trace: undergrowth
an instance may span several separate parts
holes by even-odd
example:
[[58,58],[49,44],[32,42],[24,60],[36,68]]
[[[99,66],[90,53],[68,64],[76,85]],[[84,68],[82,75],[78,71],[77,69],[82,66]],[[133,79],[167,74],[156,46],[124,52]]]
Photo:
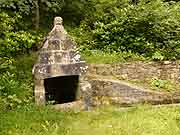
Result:
[[0,75],[1,80],[0,81],[0,109],[3,110],[12,110],[17,107],[21,107],[21,106],[29,104],[33,102],[33,83],[32,68],[34,63],[36,59],[36,53],[33,53],[29,54],[24,54],[23,57],[21,55],[15,58],[15,60],[11,66],[14,67],[1,74]]

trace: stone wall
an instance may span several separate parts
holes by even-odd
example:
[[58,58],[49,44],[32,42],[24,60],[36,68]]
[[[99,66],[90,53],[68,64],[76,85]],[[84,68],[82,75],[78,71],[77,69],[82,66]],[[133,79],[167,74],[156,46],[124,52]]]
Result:
[[162,92],[154,91],[142,88],[128,83],[123,81],[107,79],[94,79],[90,81],[90,82],[92,86],[92,91],[93,105],[96,106],[104,104],[111,104],[128,105],[140,103],[162,104],[180,103],[180,96],[171,94],[171,93],[166,92]]
[[[150,79],[155,77],[159,79],[170,80],[175,81],[173,82],[179,83],[180,81],[180,61],[165,61],[163,62],[141,62],[125,63],[113,65],[109,64],[97,64],[99,65],[92,64],[88,64],[89,68],[87,74],[90,80],[89,82],[91,83],[92,89],[93,104],[98,105],[109,103],[113,104],[128,105],[136,103],[141,103],[162,104],[179,103],[180,101],[180,94],[176,92],[173,93],[165,91],[154,91],[140,87],[130,84],[127,80],[140,80]],[[121,80],[126,80],[126,81],[125,82]]]
[[[114,65],[106,64],[97,64],[99,65],[92,64],[88,64],[89,68],[87,74],[84,79],[90,83],[86,84],[81,83],[82,88],[89,87],[89,91],[84,92],[85,96],[83,96],[83,102],[81,101],[75,102],[69,105],[70,107],[77,106],[85,106],[86,109],[97,106],[106,105],[110,104],[124,106],[129,106],[140,103],[161,104],[165,104],[180,103],[180,92],[157,91],[142,87],[129,83],[129,81],[122,81],[125,80],[134,80],[132,79],[143,80],[149,78],[157,77],[160,79],[170,79],[176,81],[176,83],[180,83],[180,61],[174,61],[172,62],[167,61],[163,62],[142,62],[126,63]],[[64,108],[64,105],[58,105],[58,108]],[[119,79],[122,78],[122,80]],[[80,108],[82,107],[77,107]]]
[[135,79],[142,80],[146,78],[150,78],[157,77],[160,79],[172,80],[176,82],[180,82],[180,61],[166,61],[162,62],[142,62],[126,63],[114,65],[106,64],[98,64],[100,65],[89,64],[89,68],[88,73],[92,75],[112,76],[115,76],[124,79],[128,80],[129,79]]

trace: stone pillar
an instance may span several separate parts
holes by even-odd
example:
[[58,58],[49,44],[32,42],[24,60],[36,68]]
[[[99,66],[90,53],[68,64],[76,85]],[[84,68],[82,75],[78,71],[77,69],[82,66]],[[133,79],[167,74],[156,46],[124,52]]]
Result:
[[35,92],[34,90],[35,94],[35,101],[37,105],[45,105],[45,101],[46,101],[45,97],[45,93],[44,80],[42,80],[36,79],[35,82]]
[[83,77],[81,78],[80,79],[80,96],[83,101],[85,109],[86,110],[90,110],[92,106],[92,91],[91,84],[87,81],[89,80],[87,80]]

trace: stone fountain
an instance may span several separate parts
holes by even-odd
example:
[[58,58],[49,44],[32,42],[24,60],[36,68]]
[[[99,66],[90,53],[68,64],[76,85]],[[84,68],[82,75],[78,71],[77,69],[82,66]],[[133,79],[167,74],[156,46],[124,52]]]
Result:
[[39,56],[37,61],[33,68],[34,81],[35,85],[34,87],[35,101],[37,105],[44,105],[49,102],[53,102],[53,104],[64,104],[80,100],[84,101],[85,105],[89,105],[90,101],[88,97],[91,86],[86,80],[84,76],[88,67],[82,59],[80,54],[77,49],[75,43],[71,39],[65,30],[63,26],[63,21],[61,17],[55,17],[54,22],[54,26],[52,30],[47,37],[43,43],[43,45],[39,52]]

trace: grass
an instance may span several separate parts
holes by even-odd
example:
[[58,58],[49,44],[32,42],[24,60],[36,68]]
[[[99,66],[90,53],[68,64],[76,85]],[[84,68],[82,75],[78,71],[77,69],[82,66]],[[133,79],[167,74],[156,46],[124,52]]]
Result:
[[83,59],[84,57],[87,63],[100,64],[115,64],[127,62],[132,61],[144,61],[145,59],[144,57],[137,54],[136,54],[129,52],[105,52],[98,50],[90,50],[82,52]]
[[34,107],[22,108],[18,110],[12,111],[5,113],[0,113],[0,134],[5,135],[180,135],[180,107],[164,107],[156,108],[149,106],[140,106],[133,108],[122,110],[116,107],[110,106],[98,108],[90,112],[58,112],[54,110],[50,110],[47,108],[39,108]]
[[[10,111],[0,109],[0,135],[180,135],[180,107],[168,107],[154,108],[150,106],[140,106],[133,108],[122,110],[116,107],[111,106],[107,106],[95,109],[90,112],[83,111],[81,112],[60,112],[47,108],[49,107],[38,108],[33,105],[32,106],[28,105],[29,106],[23,106],[14,110]],[[32,84],[32,76],[31,72],[34,61],[36,54],[32,54],[32,56],[29,55],[17,58],[18,60],[15,64],[17,70],[13,71],[16,76],[13,79],[24,86],[28,87],[28,90],[32,90],[33,85]],[[103,63],[108,64],[124,62],[130,58],[136,58],[129,54],[117,53],[107,54],[103,52],[97,51],[93,51],[89,54],[86,52],[84,55],[88,63]],[[23,88],[25,94],[21,93],[22,99],[28,93],[32,94],[32,91],[30,92]],[[15,92],[19,91],[19,87],[15,87],[18,89],[11,89]],[[137,60],[139,57],[137,55]]]
[[[166,80],[158,79],[158,77],[153,77],[155,78],[146,78],[143,80],[131,79],[133,80],[127,80],[127,82],[140,86],[141,86],[148,89],[158,91],[170,92],[173,93],[179,91],[180,85],[180,84],[171,80]],[[118,78],[119,80],[123,80],[122,78]]]

